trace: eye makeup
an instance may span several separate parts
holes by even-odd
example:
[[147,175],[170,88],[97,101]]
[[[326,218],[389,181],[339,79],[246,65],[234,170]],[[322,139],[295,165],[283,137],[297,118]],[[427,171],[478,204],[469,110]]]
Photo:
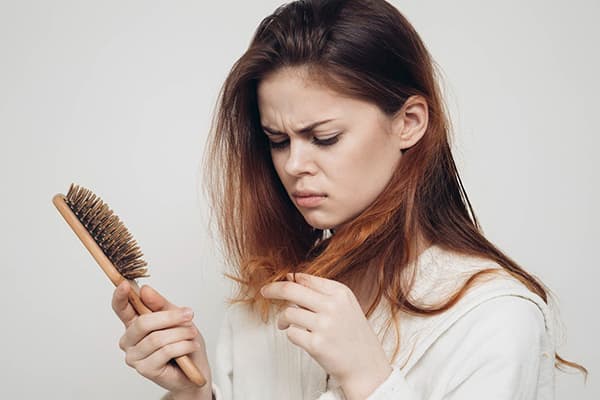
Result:
[[[318,146],[330,146],[338,142],[340,133],[331,136],[326,138],[322,138],[313,137],[310,142]],[[286,147],[289,143],[289,139],[277,142],[272,140],[269,137],[269,144],[271,148],[276,149],[281,149]]]

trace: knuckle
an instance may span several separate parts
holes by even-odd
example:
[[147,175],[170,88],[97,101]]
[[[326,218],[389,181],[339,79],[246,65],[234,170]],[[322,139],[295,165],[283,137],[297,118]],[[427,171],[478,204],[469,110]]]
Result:
[[150,329],[150,325],[148,320],[145,313],[145,315],[141,315],[137,318],[135,322],[137,329],[141,332],[148,332]]
[[174,358],[175,350],[175,344],[170,344],[163,347],[159,350],[158,350],[163,357],[170,359]]
[[158,331],[154,331],[147,336],[148,343],[154,348],[158,348],[163,346],[163,342],[164,344],[162,336]]
[[179,309],[175,309],[173,310],[169,310],[166,314],[167,318],[174,321],[179,320],[182,318],[182,311]]
[[287,338],[291,340],[292,338],[293,340],[293,331],[291,329],[287,329],[286,332]]
[[189,329],[189,331],[192,337],[194,337],[198,336],[199,332],[197,328],[195,326],[191,326]]
[[140,363],[136,369],[141,375],[147,378],[152,379],[153,377],[151,371],[144,365]]
[[118,315],[119,315],[119,308],[117,300],[114,296],[113,299],[111,303],[112,310]]
[[135,368],[135,360],[132,359],[132,355],[129,351],[125,353],[125,363],[129,366],[133,368]]
[[124,351],[125,351],[125,343],[126,339],[124,334],[119,340],[118,344],[120,349]]
[[119,312],[118,311],[121,307],[120,308],[122,301],[123,297],[120,293],[118,289],[119,288],[115,288],[113,292],[111,303],[112,307],[115,312]]

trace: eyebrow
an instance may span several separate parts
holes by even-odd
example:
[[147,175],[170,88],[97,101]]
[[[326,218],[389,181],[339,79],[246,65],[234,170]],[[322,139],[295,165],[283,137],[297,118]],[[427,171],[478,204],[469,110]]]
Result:
[[[326,120],[318,121],[310,124],[298,130],[298,133],[304,134],[312,131],[318,126],[334,120],[335,119],[328,119]],[[274,135],[285,135],[285,133],[276,130],[263,125],[262,128],[267,132]]]

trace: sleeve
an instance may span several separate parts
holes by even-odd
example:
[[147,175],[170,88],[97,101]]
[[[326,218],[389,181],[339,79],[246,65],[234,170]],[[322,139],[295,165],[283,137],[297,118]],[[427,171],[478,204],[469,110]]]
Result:
[[[489,400],[529,400],[536,399],[537,385],[540,362],[543,351],[542,344],[543,338],[546,333],[543,313],[533,301],[518,296],[506,295],[484,301],[459,318],[449,329],[444,332],[428,350],[435,352],[441,349],[444,357],[445,370],[430,372],[432,383],[436,382],[436,375],[447,374],[445,387],[438,398],[445,400],[478,400],[482,398]],[[398,366],[393,365],[393,372],[366,400],[398,399],[409,400],[420,400],[424,398],[413,390]]]
[[216,348],[216,353],[215,368],[212,375],[213,380],[212,382],[213,400],[233,400],[233,346],[232,329],[230,319],[231,307],[225,313],[219,332]]

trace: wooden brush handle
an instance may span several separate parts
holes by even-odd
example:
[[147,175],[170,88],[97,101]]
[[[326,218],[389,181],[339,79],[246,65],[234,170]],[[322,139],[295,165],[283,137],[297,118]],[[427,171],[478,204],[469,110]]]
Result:
[[[64,194],[57,194],[53,197],[52,201],[67,223],[78,237],[108,277],[116,287],[125,279],[118,271],[74,213],[66,203]],[[206,384],[206,379],[187,355],[174,358],[177,364],[189,380],[201,387]],[[129,301],[140,316],[141,314],[153,313],[141,300],[139,296],[139,287],[135,281],[129,280],[133,290],[129,290]]]
[[[188,378],[191,381],[201,387],[206,384],[206,379],[198,369],[189,356],[185,355],[174,358],[175,361],[180,368]],[[137,313],[141,315],[154,312],[143,304],[138,294],[139,292],[139,288],[136,282],[130,280],[129,282],[132,286],[133,290],[129,290],[129,300],[133,307],[136,309]]]

